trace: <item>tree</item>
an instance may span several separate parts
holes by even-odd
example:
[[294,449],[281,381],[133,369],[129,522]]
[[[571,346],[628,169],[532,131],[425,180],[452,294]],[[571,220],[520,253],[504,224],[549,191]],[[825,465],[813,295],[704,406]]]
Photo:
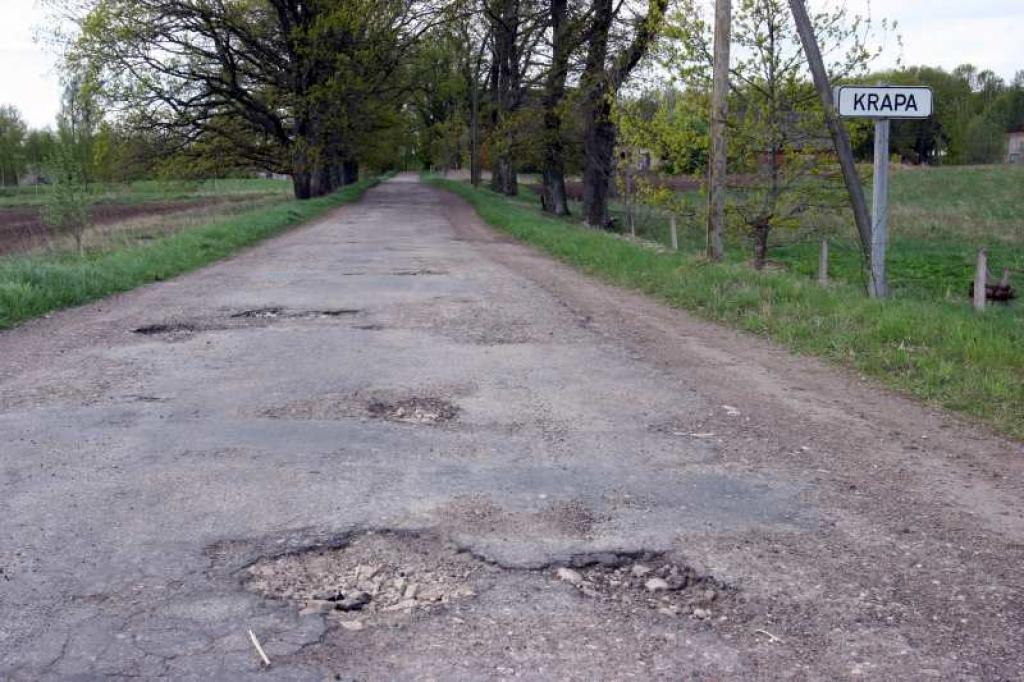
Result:
[[24,170],[26,160],[23,147],[27,131],[27,127],[23,120],[19,111],[16,107],[9,105],[0,106],[0,186],[17,185]]
[[[864,80],[900,84],[927,85],[933,89],[935,110],[932,118],[917,120],[894,120],[891,124],[891,144],[894,153],[899,155],[904,162],[924,164],[994,163],[1002,159],[1003,133],[1024,123],[1024,74],[1008,84],[990,71],[967,64],[956,67],[951,73],[939,68],[915,66],[872,74]],[[870,157],[871,139],[869,134],[861,134],[857,152],[863,158]],[[862,133],[867,132],[867,124],[861,124]]]
[[668,0],[648,0],[644,12],[625,17],[621,14],[629,9],[625,3],[616,3],[611,0],[591,0],[588,23],[584,29],[586,38],[586,56],[580,82],[580,99],[584,120],[584,184],[583,209],[585,222],[592,227],[609,227],[608,201],[614,164],[614,153],[617,133],[612,117],[613,102],[626,80],[643,58],[658,34]]
[[89,198],[78,147],[65,138],[56,147],[48,163],[48,174],[53,188],[46,196],[46,201],[42,213],[42,220],[59,233],[70,234],[76,242],[77,251],[80,256],[84,254],[84,234],[89,222]]
[[971,119],[966,128],[965,135],[966,142],[963,146],[961,160],[967,164],[987,164],[1000,162],[1005,158],[1006,150],[1006,127],[1002,125],[992,116],[986,113],[977,115]]
[[542,179],[542,207],[545,212],[561,216],[570,215],[565,182],[565,147],[563,137],[563,109],[566,99],[566,85],[571,57],[577,43],[576,34],[572,27],[567,0],[549,0],[548,8],[551,60],[544,81],[543,103],[544,159]]
[[545,23],[542,19],[542,14],[532,0],[485,0],[483,7],[489,28],[491,116],[490,147],[492,162],[492,190],[509,195],[518,194],[518,187],[516,157],[521,144],[519,114],[525,99],[528,76],[539,41],[543,39]]
[[105,101],[120,115],[130,114],[144,128],[188,140],[217,135],[258,167],[292,174],[296,197],[303,198],[323,194],[354,177],[361,143],[381,125],[388,125],[406,85],[399,80],[400,67],[415,39],[430,26],[425,5],[413,0],[100,0],[80,20],[81,34],[71,53],[72,62],[94,70]]
[[[842,193],[835,155],[825,127],[822,107],[807,73],[807,65],[788,4],[783,0],[740,0],[735,7],[733,41],[740,56],[731,67],[732,95],[729,107],[730,170],[743,180],[732,184],[728,208],[754,244],[754,267],[762,268],[767,259],[769,237],[774,229],[795,225],[806,211],[839,206]],[[825,55],[833,55],[826,71],[833,82],[864,73],[878,51],[867,46],[872,33],[870,20],[848,14],[844,6],[815,14],[812,26]],[[700,93],[708,92],[712,57],[710,28],[694,2],[684,1],[671,17],[665,34],[671,42],[665,61],[685,86]]]
[[97,169],[96,148],[96,139],[103,123],[103,115],[96,96],[98,89],[97,73],[87,64],[73,64],[66,69],[64,77],[64,87],[60,110],[57,117],[59,142],[68,154],[73,155],[82,181],[87,185],[95,179]]
[[45,129],[43,130],[31,130],[27,133],[23,146],[23,152],[28,172],[40,176],[44,175],[46,163],[54,154],[57,142],[56,136],[51,130]]

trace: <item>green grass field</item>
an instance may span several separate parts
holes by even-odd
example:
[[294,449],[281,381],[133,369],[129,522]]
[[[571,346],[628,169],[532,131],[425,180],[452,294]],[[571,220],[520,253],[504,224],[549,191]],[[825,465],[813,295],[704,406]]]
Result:
[[[890,215],[890,241],[887,261],[890,287],[894,298],[965,300],[979,247],[988,248],[990,270],[997,278],[1005,267],[1021,271],[1016,277],[1019,289],[1024,289],[1024,166],[984,166],[894,169],[891,178]],[[816,273],[820,238],[827,237],[830,242],[830,272],[832,277],[850,285],[863,286],[865,282],[859,246],[852,227],[852,218],[843,214],[809,215],[799,230],[776,230],[771,237],[770,257],[774,265],[809,277]],[[639,236],[665,245],[669,243],[667,218],[658,210],[639,209]],[[679,221],[681,251],[695,253],[703,249],[705,240],[703,218],[699,216]],[[751,259],[752,246],[740,233],[727,234],[727,259],[733,263]],[[688,203],[700,210],[705,199],[697,192],[687,193]],[[624,226],[626,217],[621,205],[613,205],[612,212]],[[1003,309],[1024,319],[1024,305]],[[537,200],[530,192],[520,200],[530,205]]]
[[216,219],[210,223],[186,229],[143,243],[125,243],[115,240],[89,251],[81,257],[71,251],[51,251],[0,258],[0,330],[51,311],[84,303],[151,282],[164,280],[208,264],[231,254],[239,249],[316,217],[335,207],[358,199],[377,180],[367,180],[347,187],[329,196],[305,201],[289,200],[258,204],[258,208]]
[[[968,169],[962,178],[955,169],[944,169],[926,180],[933,189],[925,191],[908,174],[898,173],[893,194],[894,216],[911,215],[915,218],[894,231],[893,278],[905,277],[892,301],[874,301],[863,295],[855,250],[837,255],[838,281],[823,289],[811,277],[817,257],[816,245],[788,244],[772,255],[787,267],[756,272],[746,262],[750,254],[734,237],[728,262],[713,266],[699,255],[699,233],[689,229],[684,243],[692,248],[677,254],[655,250],[600,231],[586,229],[571,221],[542,216],[533,197],[511,199],[458,182],[431,178],[431,182],[467,198],[487,222],[601,279],[647,293],[701,316],[767,337],[798,351],[817,355],[871,376],[889,386],[927,402],[979,418],[1011,436],[1024,439],[1024,331],[1019,302],[976,315],[965,296],[944,294],[947,287],[958,292],[966,286],[975,245],[1004,236],[1010,258],[1021,258],[1021,240],[1005,235],[1015,223],[1012,210],[987,205],[1017,198],[1013,185],[1019,169]],[[949,215],[971,222],[958,231]],[[928,200],[928,191],[944,195],[940,199]],[[940,227],[947,237],[928,236]]]
[[[288,197],[292,192],[292,183],[287,180],[245,178],[247,179],[170,180],[139,181],[123,184],[98,183],[90,186],[90,192],[96,202],[111,203],[137,203],[155,201],[180,201],[219,197],[250,196],[255,195]],[[45,203],[50,187],[44,186],[0,188],[0,208],[10,208],[41,205]]]

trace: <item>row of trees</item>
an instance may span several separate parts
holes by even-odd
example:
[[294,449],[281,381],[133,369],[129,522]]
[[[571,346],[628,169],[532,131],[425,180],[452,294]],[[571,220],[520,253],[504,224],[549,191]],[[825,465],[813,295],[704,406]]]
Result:
[[[209,155],[223,149],[257,167],[292,175],[297,198],[320,195],[354,179],[360,165],[393,165],[414,150],[423,161],[454,166],[467,156],[476,181],[485,162],[492,169],[492,187],[509,195],[518,192],[518,172],[533,147],[543,169],[545,209],[564,216],[570,210],[564,184],[569,150],[578,144],[585,188],[584,211],[588,224],[609,225],[608,196],[618,133],[612,117],[614,99],[654,43],[669,0],[340,0],[95,0],[82,15],[70,14],[80,30],[69,55],[69,68],[83,77],[113,121],[182,154]],[[568,125],[566,111],[578,113]]]
[[[972,64],[964,64],[948,72],[940,68],[916,67],[875,73],[868,78],[868,82],[927,85],[934,89],[936,113],[930,119],[893,121],[891,133],[891,146],[904,162],[919,164],[976,164],[999,163],[1005,160],[1007,131],[1024,127],[1024,70],[1019,71],[1009,83],[989,70],[980,70]],[[870,152],[870,139],[862,129],[862,143],[857,151],[865,158]]]
[[611,222],[608,206],[618,131],[613,119],[613,103],[631,75],[655,43],[669,0],[650,0],[630,3],[607,0],[475,0],[465,5],[457,21],[435,27],[425,35],[420,55],[431,75],[410,101],[422,161],[429,166],[452,167],[468,157],[473,181],[478,184],[483,164],[492,170],[491,188],[509,195],[518,193],[518,172],[523,168],[542,171],[542,208],[556,215],[569,215],[565,176],[571,169],[583,175],[583,218],[592,226],[607,227]]

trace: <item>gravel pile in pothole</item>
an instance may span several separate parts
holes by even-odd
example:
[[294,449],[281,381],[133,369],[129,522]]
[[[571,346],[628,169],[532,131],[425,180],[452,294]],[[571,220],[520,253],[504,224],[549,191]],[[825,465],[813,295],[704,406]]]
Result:
[[[410,394],[404,391],[380,390],[361,390],[351,394],[329,393],[312,398],[303,399],[280,406],[264,408],[258,412],[258,416],[279,419],[313,419],[317,420],[355,418],[369,418],[402,423],[432,426],[442,426],[456,419],[460,411],[458,406],[434,393]],[[448,387],[444,393],[464,393],[465,389]]]
[[455,418],[458,412],[458,408],[450,402],[441,399],[428,397],[416,397],[393,402],[378,400],[374,400],[367,405],[367,411],[372,417],[385,419],[391,421],[424,424],[437,424],[450,421]]
[[713,617],[716,605],[731,592],[731,588],[714,578],[698,574],[693,568],[652,555],[642,555],[634,559],[627,556],[611,554],[600,554],[570,562],[576,567],[562,566],[555,569],[555,577],[574,586],[585,596],[603,600],[644,605],[665,615],[673,616],[690,615],[698,619],[708,619]]
[[312,550],[260,561],[248,567],[247,588],[270,598],[291,601],[303,614],[324,613],[348,629],[361,630],[368,621],[391,616],[398,616],[475,596],[471,583],[476,576],[494,569],[433,539],[405,533],[381,533],[367,532],[341,548]]

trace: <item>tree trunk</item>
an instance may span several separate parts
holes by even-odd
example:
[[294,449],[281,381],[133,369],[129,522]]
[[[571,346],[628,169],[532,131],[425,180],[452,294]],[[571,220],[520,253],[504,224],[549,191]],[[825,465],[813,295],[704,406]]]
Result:
[[770,230],[770,223],[767,221],[761,221],[754,226],[754,267],[758,270],[762,270],[767,261],[768,243],[768,238]]
[[514,158],[516,143],[510,120],[519,106],[521,97],[520,58],[518,40],[521,19],[519,2],[515,0],[501,0],[500,6],[494,9],[491,16],[492,56],[491,83],[494,106],[492,122],[496,137],[504,136],[497,146],[496,157],[492,170],[492,189],[510,196],[517,194],[518,188]]
[[648,0],[646,16],[636,21],[637,29],[631,40],[609,60],[608,47],[611,28],[616,16],[616,10],[612,0],[592,0],[590,10],[591,19],[586,30],[589,42],[581,84],[584,94],[585,121],[584,138],[584,218],[591,227],[609,227],[608,204],[616,138],[616,130],[611,120],[611,100],[647,51],[657,34],[668,0]]
[[542,207],[545,212],[561,216],[569,215],[569,211],[564,176],[564,148],[561,129],[562,124],[560,108],[564,99],[566,78],[570,53],[566,24],[567,0],[551,0],[550,9],[550,21],[552,29],[552,63],[547,74],[544,97],[545,159],[543,173]]
[[301,169],[297,167],[292,173],[293,188],[293,192],[296,199],[303,200],[308,199],[312,197],[311,188],[311,180],[310,173],[303,168]]
[[615,138],[615,129],[610,120],[609,83],[606,63],[607,59],[609,34],[614,13],[612,0],[593,0],[591,6],[592,19],[589,27],[590,37],[582,80],[584,91],[584,183],[583,210],[585,222],[591,227],[604,229],[609,226],[608,203]]
[[310,188],[310,197],[319,197],[329,194],[332,190],[329,166],[321,162],[317,164],[311,173]]
[[471,85],[471,110],[470,133],[470,175],[471,183],[475,188],[480,185],[482,173],[481,171],[480,148],[479,115],[479,89],[478,78],[474,76]]
[[614,151],[616,140],[616,130],[610,116],[610,103],[607,97],[603,95],[589,109],[585,124],[584,143],[584,183],[583,210],[586,223],[591,227],[605,229],[611,226],[611,221],[608,211],[608,203],[613,173]]
[[510,155],[504,154],[499,156],[494,165],[492,172],[492,190],[505,194],[509,196],[514,196],[518,194],[517,174]]
[[349,158],[344,160],[342,164],[343,175],[342,176],[342,181],[343,185],[350,185],[358,182],[359,176],[359,165],[357,160]]

